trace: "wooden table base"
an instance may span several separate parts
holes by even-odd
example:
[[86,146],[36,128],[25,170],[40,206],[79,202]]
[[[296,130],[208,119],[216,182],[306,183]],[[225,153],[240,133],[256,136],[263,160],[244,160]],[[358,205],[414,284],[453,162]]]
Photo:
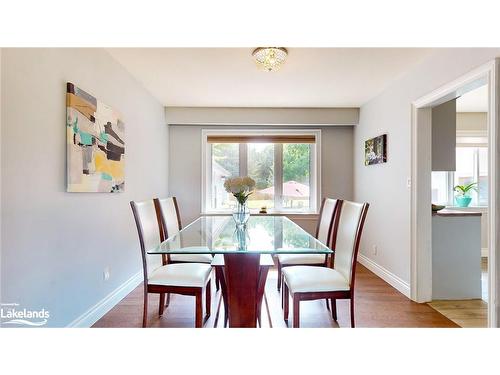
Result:
[[229,320],[229,327],[252,328],[256,327],[261,314],[261,308],[265,285],[269,266],[260,266],[260,254],[224,254],[224,269],[223,276],[224,280],[221,280],[221,284],[225,307],[227,308]]

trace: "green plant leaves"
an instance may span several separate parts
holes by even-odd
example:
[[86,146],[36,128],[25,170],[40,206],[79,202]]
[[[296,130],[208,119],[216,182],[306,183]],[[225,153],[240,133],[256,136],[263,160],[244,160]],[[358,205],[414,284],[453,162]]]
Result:
[[477,191],[477,187],[474,185],[477,185],[477,182],[475,182],[465,185],[456,185],[453,189],[461,195],[465,195],[469,193],[471,191]]

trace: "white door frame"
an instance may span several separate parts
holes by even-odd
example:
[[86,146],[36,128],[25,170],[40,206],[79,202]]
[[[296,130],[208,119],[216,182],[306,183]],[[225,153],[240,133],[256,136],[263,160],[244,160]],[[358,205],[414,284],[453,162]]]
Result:
[[500,288],[497,288],[497,268],[500,258],[496,256],[500,238],[499,234],[500,226],[500,204],[498,192],[500,187],[499,174],[496,169],[500,166],[500,132],[497,114],[500,112],[498,93],[499,85],[499,58],[487,63],[457,79],[418,99],[412,103],[411,158],[411,201],[410,206],[411,258],[410,283],[411,299],[418,302],[429,302],[432,298],[432,237],[430,207],[431,203],[431,107],[438,105],[454,98],[474,88],[487,83],[489,88],[488,123],[489,169],[489,197],[488,214],[490,234],[488,249],[489,253],[488,270],[488,292],[489,296],[488,307],[488,327],[498,327],[497,317],[500,313],[497,304]]

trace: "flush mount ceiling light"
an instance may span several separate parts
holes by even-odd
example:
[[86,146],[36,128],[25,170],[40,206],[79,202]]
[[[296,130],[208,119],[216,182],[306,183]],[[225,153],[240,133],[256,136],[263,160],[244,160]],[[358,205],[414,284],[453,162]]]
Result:
[[259,47],[252,52],[252,55],[256,61],[257,65],[261,68],[266,71],[277,71],[284,62],[286,58],[288,53],[286,49],[282,47]]

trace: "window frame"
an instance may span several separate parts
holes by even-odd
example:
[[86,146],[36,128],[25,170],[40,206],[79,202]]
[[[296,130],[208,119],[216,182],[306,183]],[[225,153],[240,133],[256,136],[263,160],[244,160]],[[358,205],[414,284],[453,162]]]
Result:
[[[306,210],[299,210],[283,209],[282,205],[282,195],[283,167],[282,163],[283,149],[282,143],[274,143],[275,161],[274,169],[275,192],[275,208],[267,210],[269,214],[317,214],[320,206],[321,194],[321,129],[202,129],[201,136],[202,140],[201,183],[201,214],[226,214],[232,212],[229,210],[215,210],[207,206],[210,202],[210,192],[208,187],[212,185],[212,157],[210,144],[206,141],[209,136],[217,136],[244,135],[248,136],[257,135],[313,135],[315,138],[315,143],[311,143],[310,172],[310,207]],[[239,172],[241,176],[247,175],[247,145],[243,143],[239,143]],[[276,184],[279,180],[281,183]]]
[[[487,131],[482,131],[457,130],[457,137],[456,148],[474,148],[473,177],[474,181],[478,182],[480,173],[479,148],[484,148],[488,149],[487,136]],[[446,171],[447,179],[447,196],[446,207],[458,207],[455,203],[455,194],[454,190],[455,182],[455,171]],[[479,199],[479,193],[476,193],[473,202],[475,205],[468,206],[473,208],[475,207],[480,208],[489,206],[481,203]],[[439,204],[446,202],[437,202]]]
[[[487,145],[471,144],[457,144],[457,148],[473,148],[473,181],[477,183],[477,188],[479,188],[480,172],[480,165],[479,153],[481,148],[486,148],[487,151]],[[451,170],[448,174],[448,203],[452,206],[456,206],[454,201],[455,195],[454,189],[455,183],[455,172]],[[472,205],[469,207],[487,207],[488,203],[480,202],[479,191],[476,191],[473,197]]]

